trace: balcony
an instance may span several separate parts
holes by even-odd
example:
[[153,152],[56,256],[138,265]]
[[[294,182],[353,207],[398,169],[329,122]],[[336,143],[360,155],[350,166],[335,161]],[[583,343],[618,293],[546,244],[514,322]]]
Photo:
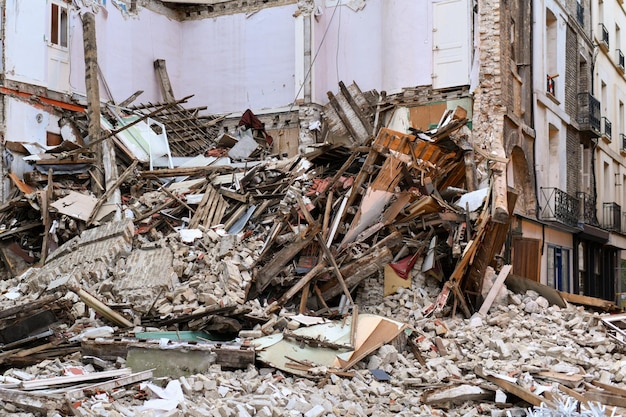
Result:
[[581,208],[581,218],[584,224],[587,224],[592,226],[599,227],[599,224],[596,211],[596,198],[590,194],[582,192],[577,192],[577,198],[579,199]]
[[603,116],[601,125],[602,127],[602,134],[603,138],[604,138],[610,142],[612,139],[612,124],[608,118],[604,117]]
[[543,220],[554,221],[573,228],[580,228],[583,226],[579,224],[580,210],[580,200],[557,188],[549,187],[541,187],[540,190],[540,218]]
[[616,61],[615,63],[619,70],[623,73],[625,70],[625,60],[624,55],[621,49],[617,49],[616,52]]
[[612,202],[607,203],[603,203],[603,211],[602,228],[609,231],[621,233],[621,216],[622,218],[621,208],[619,204]]
[[594,96],[589,93],[578,93],[578,118],[577,120],[581,131],[586,131],[590,132],[598,137],[601,133],[600,127],[601,123],[601,116],[600,103]]
[[608,30],[603,23],[600,23],[599,26],[600,41],[599,44],[600,48],[604,50],[604,52],[608,52],[609,50],[609,34]]
[[620,152],[625,153],[626,153],[626,134],[620,133]]
[[584,28],[584,8],[581,3],[577,3],[577,9],[576,13],[578,24],[579,22],[580,26]]

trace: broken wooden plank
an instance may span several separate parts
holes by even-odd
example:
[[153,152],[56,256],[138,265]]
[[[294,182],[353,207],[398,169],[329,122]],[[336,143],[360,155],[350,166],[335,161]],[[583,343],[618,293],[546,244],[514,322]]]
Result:
[[103,316],[112,322],[120,326],[127,328],[133,326],[133,323],[121,315],[110,308],[105,304],[99,300],[94,296],[82,288],[76,287],[71,289],[79,296],[84,303],[95,310]]
[[278,274],[283,270],[284,266],[292,260],[298,253],[312,242],[316,235],[315,231],[310,228],[307,230],[307,234],[303,237],[298,237],[296,241],[289,244],[276,253],[272,259],[261,269],[256,273],[256,287],[259,292],[263,291]]
[[124,368],[120,369],[116,369],[108,371],[96,372],[80,375],[63,376],[31,380],[29,381],[20,381],[20,388],[26,390],[31,390],[62,385],[73,384],[81,382],[91,381],[128,375],[132,373],[131,368]]
[[184,176],[197,176],[217,172],[231,172],[235,170],[234,167],[227,165],[220,165],[218,166],[211,165],[207,166],[179,168],[161,169],[142,171],[138,173],[138,177],[143,178],[151,176],[162,178]]
[[43,219],[44,231],[42,242],[41,259],[40,258],[41,265],[45,263],[49,251],[50,237],[51,218],[49,210],[49,206],[52,201],[53,195],[53,182],[52,177],[53,169],[48,169],[48,178],[46,192],[40,192],[41,200],[41,211]]
[[361,122],[363,126],[368,132],[372,132],[372,126],[368,118],[363,113],[350,92],[343,82],[344,81],[339,81],[339,85],[341,93],[346,99],[348,103]]
[[587,390],[584,396],[591,401],[595,401],[605,405],[611,406],[622,407],[622,408],[626,407],[626,397],[608,392],[604,392],[599,390]]
[[559,293],[563,299],[573,304],[581,305],[598,308],[602,309],[606,311],[618,311],[620,310],[614,302],[593,297],[559,291]]
[[562,384],[559,384],[558,389],[567,395],[577,400],[578,401],[582,404],[586,404],[590,400],[582,394],[578,392],[573,389],[566,386]]
[[584,380],[584,376],[580,374],[575,374],[571,375],[566,373],[549,371],[543,371],[536,374],[538,377],[557,382],[563,385],[567,386],[571,388],[575,388],[581,384]]
[[462,287],[464,293],[473,295],[472,301],[476,306],[476,299],[482,292],[482,286],[484,274],[488,266],[492,264],[495,258],[496,254],[500,253],[505,242],[510,223],[518,196],[513,190],[509,190],[508,194],[505,201],[509,204],[508,208],[509,210],[508,221],[504,222],[496,222],[493,217],[484,211],[485,210],[491,210],[487,207],[483,211],[483,214],[487,214],[485,218],[485,222],[483,226],[479,224],[477,234],[482,230],[483,236],[478,240],[479,246],[473,259],[467,271]]
[[489,374],[484,371],[480,365],[474,369],[475,374],[497,385],[505,391],[516,396],[534,406],[541,406],[543,402],[550,407],[554,407],[554,404],[545,398],[538,395],[521,386],[515,384],[500,378],[494,375]]
[[266,312],[274,312],[277,310],[308,284],[316,277],[322,273],[326,269],[326,264],[323,262],[317,265],[303,276],[300,280],[287,291],[277,300],[273,302],[266,308]]
[[[347,277],[344,282],[348,288],[352,288],[368,277],[378,272],[382,265],[386,264],[392,261],[393,257],[391,251],[386,247],[378,248],[372,252],[360,258],[355,261],[340,268],[341,275]],[[323,296],[327,301],[344,292],[342,285],[338,283],[331,282],[332,286],[329,288],[322,289]]]
[[65,397],[69,400],[74,400],[99,392],[105,392],[152,378],[153,374],[152,370],[147,370],[145,371],[138,372],[108,381],[94,384],[84,387],[75,389],[65,392]]
[[626,389],[616,386],[611,384],[603,383],[597,380],[595,380],[590,383],[593,385],[604,390],[613,394],[621,396],[626,397]]
[[491,288],[487,296],[483,302],[479,310],[479,313],[484,316],[487,314],[492,304],[510,272],[512,268],[512,265],[505,265],[501,270]]

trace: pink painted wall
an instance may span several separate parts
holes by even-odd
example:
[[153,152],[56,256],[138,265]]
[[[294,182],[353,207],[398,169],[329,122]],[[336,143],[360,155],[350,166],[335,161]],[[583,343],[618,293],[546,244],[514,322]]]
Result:
[[[144,90],[143,94],[137,99],[135,103],[159,102],[163,99],[153,66],[155,59],[165,59],[169,76],[176,96],[181,97],[181,64],[180,55],[183,48],[181,28],[182,23],[145,9],[140,13],[139,17],[124,17],[119,10],[107,2],[106,13],[102,11],[96,14],[96,32],[99,64],[103,75],[115,101],[120,102],[138,90]],[[71,53],[71,66],[70,83],[73,90],[85,94],[84,71],[84,53],[82,23],[75,13],[70,21],[73,26],[70,49]],[[101,81],[100,94],[104,101],[109,99]]]
[[[356,12],[346,6],[332,7],[322,7],[323,13],[314,24],[315,38],[314,54],[319,48],[319,52],[316,62],[314,84],[314,100],[326,103],[326,91],[337,92],[337,84],[340,80],[349,85],[354,79],[363,91],[374,89],[391,91],[403,87],[431,84],[432,61],[431,40],[432,25],[430,21],[431,9],[430,1],[396,0],[392,2],[381,0],[367,0],[365,8]],[[327,26],[328,30],[324,40]]]
[[241,112],[248,108],[255,109],[273,108],[290,105],[295,95],[294,79],[295,67],[295,20],[293,15],[296,10],[296,5],[261,10],[247,17],[244,13],[202,20],[185,22],[182,34],[184,48],[181,48],[180,62],[184,63],[181,72],[181,95],[195,94],[194,103],[207,105],[210,112]]
[[[241,112],[247,108],[257,110],[290,106],[295,97],[296,43],[295,5],[263,9],[248,16],[244,13],[200,20],[179,22],[143,8],[137,16],[126,16],[108,1],[105,10],[98,11],[96,18],[99,63],[112,97],[108,97],[103,84],[100,92],[104,102],[112,98],[119,103],[138,90],[145,90],[136,102],[160,102],[162,97],[153,66],[154,59],[165,59],[176,97],[194,94],[189,106],[207,106],[209,113]],[[431,34],[431,1],[399,0],[367,0],[365,8],[356,12],[346,6],[326,7],[324,1],[318,0],[323,15],[313,20],[313,57],[317,53],[313,75],[313,100],[322,104],[327,102],[326,91],[337,92],[339,79],[349,85],[354,79],[364,91],[372,89],[392,91],[403,87],[430,84],[432,67]],[[45,85],[47,77],[46,44],[43,40],[48,30],[46,0],[7,0],[6,63],[7,77],[21,81]],[[71,20],[69,84],[73,92],[85,94],[82,25],[77,14],[73,12]]]

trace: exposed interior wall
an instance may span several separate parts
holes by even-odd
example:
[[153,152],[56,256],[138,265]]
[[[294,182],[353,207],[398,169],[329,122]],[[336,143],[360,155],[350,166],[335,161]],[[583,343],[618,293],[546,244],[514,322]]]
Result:
[[326,91],[336,91],[338,82],[343,81],[347,83],[355,80],[363,92],[373,89],[391,91],[404,87],[431,84],[432,60],[432,30],[430,1],[399,0],[391,2],[369,0],[364,10],[354,11],[346,6],[330,7],[320,4],[322,14],[313,21],[314,35],[313,52],[319,51],[316,61],[314,101],[326,103]]
[[[299,87],[295,81],[298,50],[295,42],[302,34],[296,24],[298,4],[264,8],[249,14],[243,12],[202,19],[180,21],[140,6],[136,14],[123,13],[108,1],[105,6],[87,8],[96,11],[96,20],[99,63],[107,85],[101,85],[103,99],[121,101],[140,89],[144,91],[139,101],[160,101],[162,97],[152,64],[155,59],[165,59],[173,88],[177,97],[195,94],[189,105],[207,105],[207,112],[218,113],[290,106]],[[326,91],[336,91],[339,79],[345,82],[357,81],[363,91],[374,89],[391,92],[407,87],[432,84],[432,6],[430,1],[399,0],[389,4],[380,0],[368,0],[364,8],[356,11],[346,5],[327,7],[325,2],[316,1],[317,12],[312,20],[312,56],[315,60],[313,79],[313,103],[327,103]],[[46,0],[23,2],[7,0],[7,76],[18,81],[42,85],[47,83],[46,37],[49,19]],[[84,94],[84,74],[82,26],[78,13],[71,13],[69,51],[71,63],[69,84],[73,92]],[[23,55],[23,50],[33,51]]]
[[[47,132],[60,134],[59,117],[44,108],[40,106],[37,107],[18,99],[7,97],[6,102],[6,128],[4,136],[4,141],[35,143],[46,146]],[[7,162],[9,162],[11,172],[16,173],[20,178],[23,172],[31,171],[33,168],[20,157],[11,158],[9,155]]]
[[239,111],[249,108],[254,110],[287,106],[294,100],[295,30],[295,20],[293,15],[297,7],[293,5],[263,9],[250,16],[243,13],[223,16],[214,19],[183,22],[178,83],[178,87],[174,86],[176,94],[181,96],[196,94],[191,103],[209,106],[207,111],[217,113]]
[[[95,15],[96,21],[98,60],[106,85],[100,82],[100,94],[102,99],[107,101],[112,99],[117,102],[124,100],[139,89],[144,91],[138,101],[145,102],[149,101],[158,102],[163,100],[153,65],[155,59],[166,59],[167,68],[175,93],[181,89],[181,64],[180,56],[183,46],[181,30],[181,23],[143,8],[139,17],[125,16],[107,1],[106,10],[101,10]],[[82,23],[79,16],[75,12],[71,17],[70,60],[71,64],[70,83],[72,90],[80,94],[85,94],[83,39]],[[108,97],[107,86],[113,97]]]

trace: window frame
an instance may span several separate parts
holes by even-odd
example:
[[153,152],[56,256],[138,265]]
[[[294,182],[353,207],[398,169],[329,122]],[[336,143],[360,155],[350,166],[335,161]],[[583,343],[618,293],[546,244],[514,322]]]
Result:
[[49,46],[65,50],[69,49],[69,4],[65,1],[51,0],[49,7],[49,17],[48,44]]

